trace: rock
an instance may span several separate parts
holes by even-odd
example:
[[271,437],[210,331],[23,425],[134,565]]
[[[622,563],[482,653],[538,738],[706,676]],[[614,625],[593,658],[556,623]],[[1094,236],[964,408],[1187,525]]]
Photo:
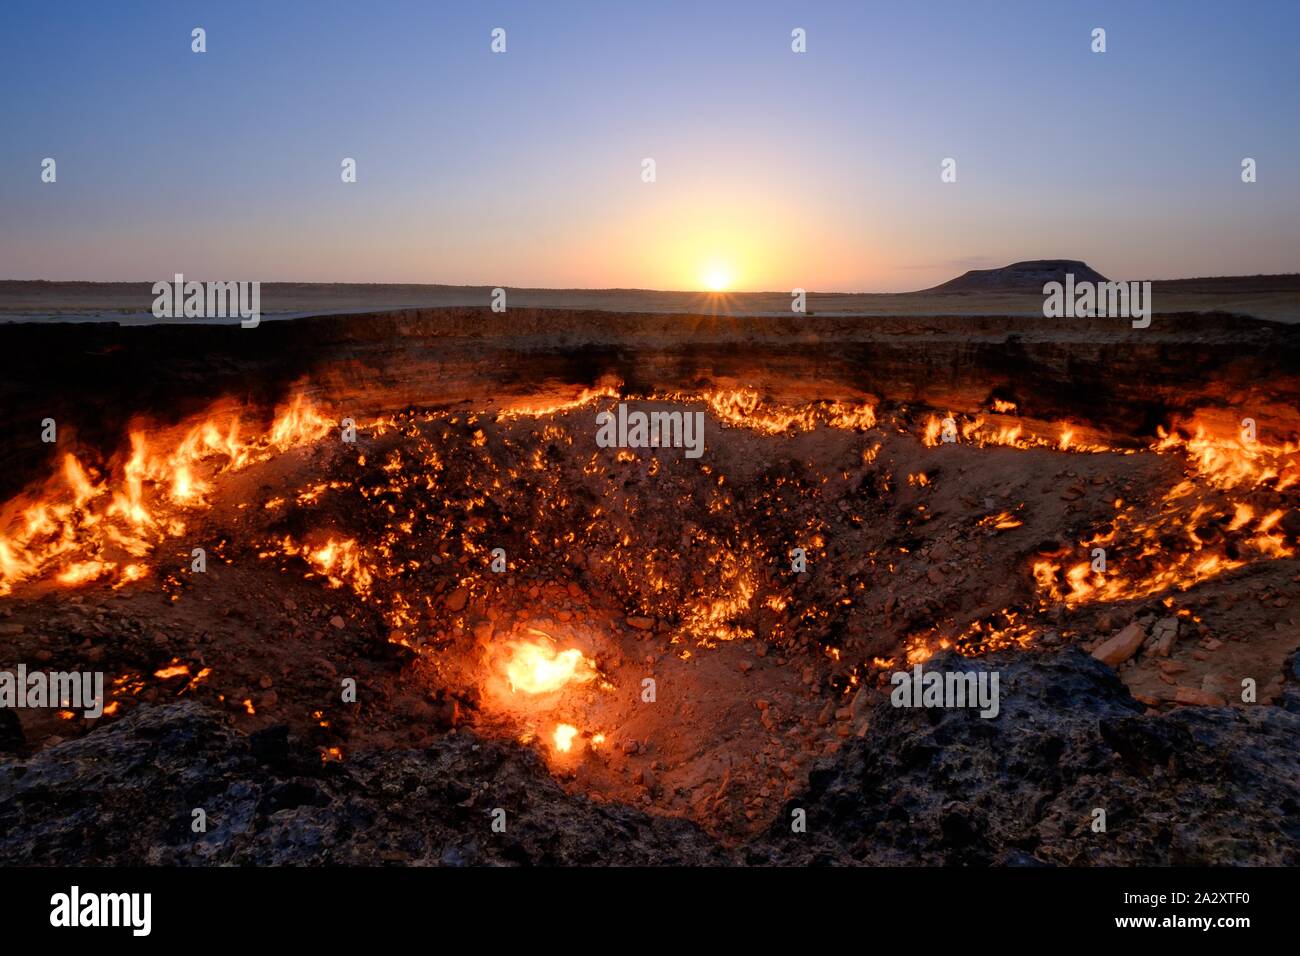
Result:
[[654,618],[643,616],[630,616],[626,618],[626,623],[632,628],[643,631],[648,631],[654,628],[655,622]]
[[249,735],[248,741],[254,758],[263,764],[285,764],[289,756],[289,728],[287,724],[278,724]]
[[1179,620],[1174,617],[1167,617],[1156,622],[1152,629],[1151,636],[1153,642],[1152,647],[1153,656],[1167,658],[1170,654],[1179,631]]
[[1241,683],[1229,675],[1220,673],[1208,673],[1203,677],[1201,689],[1206,692],[1222,698],[1226,701],[1231,700],[1240,700],[1242,689]]
[[449,611],[455,613],[462,611],[465,607],[468,601],[469,595],[469,589],[465,587],[460,587],[453,591],[445,598],[444,603],[445,608]]
[[[197,701],[135,708],[130,714],[25,758],[0,760],[0,866],[48,862],[49,847],[58,847],[64,865],[374,865],[399,849],[402,861],[483,865],[781,865],[993,865],[1010,860],[1026,865],[1300,865],[1300,837],[1293,824],[1300,716],[1281,707],[1184,708],[1149,716],[1110,667],[1072,647],[1049,653],[1000,652],[973,659],[944,652],[928,666],[1000,674],[1001,713],[991,720],[957,708],[894,708],[887,693],[862,696],[873,730],[865,736],[841,737],[840,721],[814,767],[780,753],[767,764],[771,797],[786,793],[786,806],[762,805],[769,822],[750,835],[720,840],[689,820],[608,800],[595,800],[553,778],[539,749],[481,736],[470,726],[424,740],[422,749],[364,748],[323,764],[315,742],[290,738],[283,727],[265,736],[240,733],[224,715]],[[691,804],[713,821],[742,786],[725,773],[693,784]],[[1088,823],[1079,807],[1121,807],[1126,821],[1123,840],[1078,839]],[[484,815],[494,806],[527,808],[527,821],[504,840],[488,834]],[[177,807],[220,806],[201,839],[177,824]],[[807,809],[809,830],[792,834],[790,807]],[[652,768],[641,784],[663,790],[663,773]],[[1300,661],[1285,672],[1288,693],[1298,685]]]
[[20,623],[5,622],[7,623],[0,623],[0,636],[14,636],[23,634],[25,630],[25,626]]
[[[80,738],[57,743],[26,759],[0,762],[0,865],[34,865],[48,861],[49,846],[59,846],[63,864],[192,866],[375,865],[388,859],[496,866],[521,863],[592,864],[736,865],[740,857],[692,823],[566,793],[535,751],[461,732],[433,738],[424,750],[379,749],[323,764],[317,747],[292,739],[281,726],[249,736],[235,731],[220,713],[192,701],[139,709]],[[498,805],[542,810],[506,839],[486,839],[485,809]],[[208,833],[196,837],[188,827],[189,806],[209,806]],[[475,791],[460,781],[490,781],[493,804],[471,805]],[[176,826],[175,806],[186,807],[185,826]]]
[[[999,672],[1001,714],[985,721],[964,710],[895,708],[880,694],[869,734],[842,741],[833,757],[823,758],[764,833],[774,865],[990,865],[1014,852],[1025,862],[1063,866],[1136,864],[1191,865],[1300,861],[1300,833],[1289,823],[1300,759],[1295,743],[1300,716],[1272,707],[1208,709],[1190,706],[1154,714],[1131,696],[1113,669],[1074,647],[1032,656],[1008,651],[967,659],[948,651],[936,656],[926,667]],[[1126,840],[1098,844],[1076,838],[1079,806],[1123,806],[1133,825]],[[791,806],[807,809],[808,832],[792,836],[787,820]],[[1173,831],[1156,821],[1182,820]]]
[[1226,705],[1224,698],[1216,694],[1200,689],[1185,687],[1178,687],[1174,698],[1175,702],[1185,705],[1209,707],[1222,707]]
[[336,629],[341,630],[345,627],[345,621],[340,615],[334,615],[329,619],[329,623]]
[[21,724],[16,713],[9,708],[0,709],[0,753],[15,753],[21,751],[25,744],[25,739]]
[[1129,624],[1113,637],[1108,639],[1091,652],[1094,658],[1115,667],[1133,657],[1141,647],[1145,636],[1142,625],[1136,621]]

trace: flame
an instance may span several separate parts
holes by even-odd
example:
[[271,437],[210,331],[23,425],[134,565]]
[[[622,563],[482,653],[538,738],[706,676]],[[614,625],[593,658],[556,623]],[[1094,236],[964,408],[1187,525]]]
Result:
[[922,438],[922,443],[927,447],[934,447],[938,445],[941,431],[941,421],[932,415],[927,418]]
[[578,728],[566,723],[560,723],[556,727],[553,734],[553,743],[555,748],[558,752],[567,753],[571,751],[574,738],[578,735]]
[[[1082,443],[1078,439],[1078,426],[1068,423],[1060,423],[1057,427],[1057,437],[1051,438],[1042,425],[1026,426],[1022,421],[987,421],[983,415],[961,421],[949,410],[944,419],[951,419],[956,427],[953,441],[982,447],[992,445],[1022,448],[1050,448],[1060,451],[1095,453],[1114,450],[1103,445]],[[926,420],[921,436],[922,445],[936,448],[941,442],[942,420],[931,414]],[[1011,403],[1001,403],[994,401],[994,411],[1014,411],[1015,405]]]
[[1042,597],[1072,605],[1143,598],[1168,591],[1181,591],[1244,566],[1252,561],[1294,557],[1297,549],[1278,528],[1287,509],[1259,504],[1271,497],[1276,504],[1300,474],[1297,457],[1300,447],[1293,443],[1274,443],[1217,435],[1193,417],[1193,424],[1167,432],[1162,429],[1149,451],[1159,454],[1182,454],[1186,460],[1185,476],[1165,491],[1156,503],[1142,508],[1118,498],[1114,502],[1115,513],[1106,532],[1080,542],[1081,549],[1116,548],[1106,571],[1094,571],[1089,563],[1078,563],[1064,568],[1049,560],[1034,563],[1033,574]]
[[790,431],[811,431],[823,423],[835,429],[852,430],[873,428],[878,421],[872,405],[841,402],[812,402],[789,406],[765,401],[757,391],[742,388],[727,390],[707,390],[696,396],[675,394],[666,397],[672,400],[685,401],[704,400],[716,417],[726,424],[748,428],[763,434],[775,435]]
[[322,438],[332,425],[300,394],[276,416],[266,434],[259,439],[242,440],[238,415],[210,416],[191,426],[173,449],[161,451],[145,430],[135,427],[128,435],[129,451],[121,465],[103,476],[91,472],[73,453],[64,454],[60,468],[39,491],[23,493],[4,507],[5,522],[0,528],[0,595],[9,594],[18,583],[50,576],[58,585],[73,586],[108,578],[118,587],[146,575],[147,567],[120,557],[145,558],[165,539],[185,532],[182,511],[204,507],[212,486],[210,478],[269,458],[272,453]]
[[1003,511],[997,514],[987,515],[979,520],[978,525],[984,527],[992,527],[996,530],[1008,530],[1021,527],[1025,522],[1011,512]]
[[1203,423],[1195,423],[1189,437],[1184,437],[1180,428],[1167,432],[1162,428],[1158,430],[1159,440],[1152,447],[1159,452],[1178,450],[1187,455],[1190,471],[1208,480],[1216,487],[1223,489],[1270,484],[1278,491],[1283,491],[1300,481],[1300,442],[1267,443],[1259,440],[1245,442],[1241,436],[1225,437],[1211,433]]
[[539,406],[513,406],[502,411],[499,416],[500,419],[527,417],[537,418],[565,413],[588,405],[602,399],[616,399],[620,397],[618,389],[612,386],[607,386],[595,389],[583,388],[575,399]]
[[360,596],[365,597],[371,592],[375,572],[366,553],[354,539],[336,539],[330,535],[321,546],[295,543],[291,536],[285,536],[269,550],[260,553],[258,557],[270,557],[273,553],[303,558],[314,572],[324,578],[332,589],[347,585]]
[[549,637],[541,640],[511,641],[505,646],[510,655],[504,665],[504,672],[512,690],[534,695],[555,692],[571,684],[579,684],[592,680],[597,674],[594,663],[575,647],[557,652]]

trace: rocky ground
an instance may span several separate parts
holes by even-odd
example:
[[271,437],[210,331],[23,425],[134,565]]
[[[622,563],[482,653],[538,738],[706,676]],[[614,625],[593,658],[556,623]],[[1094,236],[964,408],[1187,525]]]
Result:
[[[1292,661],[1283,705],[1146,715],[1109,668],[1074,649],[1060,652],[936,659],[930,666],[999,670],[1002,681],[1002,714],[989,721],[965,711],[899,709],[882,700],[870,715],[874,731],[821,761],[766,831],[740,844],[724,845],[691,822],[590,800],[562,789],[533,750],[463,731],[447,733],[420,750],[379,750],[342,763],[320,763],[316,750],[277,725],[250,735],[231,729],[228,716],[193,702],[146,707],[89,735],[0,766],[0,864],[284,864],[539,865],[562,864],[965,864],[1300,864],[1300,829],[1296,785],[1300,775],[1300,673]],[[807,810],[807,833],[793,833],[789,822],[795,809]],[[1106,832],[1093,832],[1093,808],[1106,810]],[[206,833],[193,830],[194,810],[206,811]]]

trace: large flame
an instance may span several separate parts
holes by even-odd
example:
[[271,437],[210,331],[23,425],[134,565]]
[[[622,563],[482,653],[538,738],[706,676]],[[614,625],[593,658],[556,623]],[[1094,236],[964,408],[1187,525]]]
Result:
[[51,572],[56,583],[72,586],[106,578],[117,587],[143,576],[146,567],[127,558],[145,558],[162,540],[185,532],[184,510],[205,507],[213,475],[240,469],[297,445],[320,439],[332,425],[300,395],[276,416],[265,435],[247,440],[241,438],[239,416],[207,417],[191,427],[171,450],[160,449],[142,428],[129,434],[129,454],[121,465],[103,476],[91,472],[73,453],[64,454],[60,471],[37,494],[21,496],[6,507],[0,533],[0,594],[8,594],[21,581],[42,577]]
[[586,683],[596,676],[595,664],[576,647],[558,651],[548,636],[539,639],[511,641],[505,646],[509,654],[504,663],[504,673],[513,691],[536,695],[554,692],[572,684]]

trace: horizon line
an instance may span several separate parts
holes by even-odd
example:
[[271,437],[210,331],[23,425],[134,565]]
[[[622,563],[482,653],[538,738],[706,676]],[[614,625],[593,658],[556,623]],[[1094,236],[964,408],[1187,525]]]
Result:
[[[452,289],[496,289],[547,292],[620,292],[674,294],[720,297],[743,295],[790,295],[792,290],[771,289],[747,290],[669,289],[629,286],[595,287],[560,286],[536,286],[493,283],[464,283],[400,281],[270,279],[266,280],[192,279],[188,281],[256,281],[263,285],[370,286],[447,288]],[[883,296],[914,295],[938,290],[941,285],[972,273],[995,272],[1010,266],[968,270],[934,286],[918,289],[894,291],[824,291],[805,289],[805,295],[834,296]],[[1107,281],[1133,281],[1172,282],[1217,279],[1282,278],[1300,277],[1300,271],[1272,273],[1232,273],[1155,278],[1117,279],[1107,277]],[[29,283],[96,285],[153,285],[166,279],[82,279],[0,278],[0,284]],[[951,290],[944,294],[965,294],[1015,293],[1025,290],[989,288],[968,290]]]

